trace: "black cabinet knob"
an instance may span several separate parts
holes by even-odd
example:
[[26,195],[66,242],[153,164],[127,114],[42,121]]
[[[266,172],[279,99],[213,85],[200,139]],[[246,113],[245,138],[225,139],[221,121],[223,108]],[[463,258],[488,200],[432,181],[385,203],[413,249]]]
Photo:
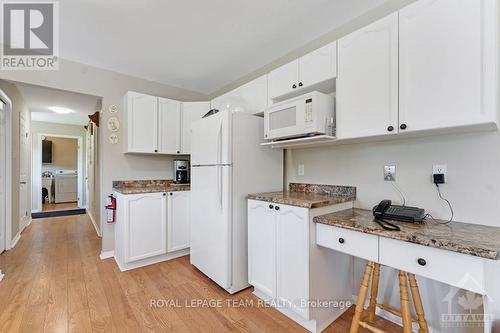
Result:
[[159,151],[156,149],[153,151],[156,153]]
[[166,193],[163,193],[163,196],[166,196]]
[[169,193],[170,196],[174,195],[172,194],[174,193]]
[[394,129],[394,127],[392,126],[388,126],[387,130],[390,132],[392,132]]
[[417,261],[419,265],[424,266],[426,265],[426,260],[422,258],[418,258]]
[[181,151],[177,151],[177,154],[181,153],[179,152]]
[[270,209],[273,209],[274,207],[271,203],[269,206]]
[[298,85],[300,86],[298,87],[300,87],[304,86],[303,85],[302,81],[301,83],[300,81]]
[[281,208],[279,206],[275,206],[275,210],[277,211]]
[[345,243],[345,239],[343,238],[339,238],[339,240],[338,240],[340,244],[344,244]]
[[407,129],[407,125],[403,123],[403,124],[400,125],[400,129],[403,130]]
[[298,85],[294,84],[292,86],[293,89],[297,88],[297,86]]

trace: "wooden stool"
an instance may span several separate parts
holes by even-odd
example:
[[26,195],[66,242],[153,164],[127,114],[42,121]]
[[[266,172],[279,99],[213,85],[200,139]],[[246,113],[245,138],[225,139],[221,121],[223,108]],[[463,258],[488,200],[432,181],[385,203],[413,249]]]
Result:
[[[412,322],[418,322],[419,326],[419,333],[428,333],[428,328],[417,283],[414,274],[399,271],[399,279],[400,295],[401,311],[385,305],[377,303],[377,299],[380,271],[380,264],[369,262],[366,265],[363,278],[360,287],[355,312],[350,329],[350,333],[358,333],[360,327],[366,328],[372,332],[379,333],[384,333],[384,331],[374,327],[361,319],[364,309],[364,305],[368,291],[371,276],[372,276],[370,298],[367,317],[368,322],[373,322],[375,319],[375,314],[376,306],[392,314],[402,318],[403,326],[403,333],[412,333]],[[417,319],[412,319],[411,314],[410,303],[408,291],[407,276],[409,280],[411,293],[417,316]]]

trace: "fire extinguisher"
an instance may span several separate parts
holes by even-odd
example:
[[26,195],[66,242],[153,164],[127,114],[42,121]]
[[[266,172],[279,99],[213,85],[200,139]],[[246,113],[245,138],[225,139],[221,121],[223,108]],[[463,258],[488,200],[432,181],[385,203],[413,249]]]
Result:
[[116,198],[111,193],[106,199],[106,204],[105,208],[107,209],[107,222],[109,223],[113,223],[115,222],[116,212]]

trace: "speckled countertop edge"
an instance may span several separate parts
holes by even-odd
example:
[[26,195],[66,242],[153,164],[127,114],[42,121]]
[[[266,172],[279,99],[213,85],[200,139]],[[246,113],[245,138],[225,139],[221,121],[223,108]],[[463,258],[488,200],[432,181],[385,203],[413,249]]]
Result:
[[423,224],[408,223],[395,221],[390,221],[400,227],[402,231],[388,231],[383,229],[373,221],[373,216],[371,210],[353,209],[349,209],[342,211],[318,216],[313,219],[314,222],[333,226],[383,237],[450,251],[492,260],[500,260],[500,228],[482,225],[458,222],[453,222],[446,225],[436,224],[432,222],[427,222]]
[[171,180],[133,180],[131,181],[113,181],[113,190],[119,193],[124,194],[156,193],[161,192],[190,191],[190,184],[176,184]]

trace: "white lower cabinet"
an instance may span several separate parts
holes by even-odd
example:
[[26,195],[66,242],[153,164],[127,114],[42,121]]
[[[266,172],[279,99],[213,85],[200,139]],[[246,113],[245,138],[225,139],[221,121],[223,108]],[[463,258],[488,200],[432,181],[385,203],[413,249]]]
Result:
[[316,245],[315,223],[311,220],[316,216],[344,209],[352,208],[352,203],[347,203],[314,209],[310,209],[256,200],[248,200],[248,247],[249,283],[255,287],[254,294],[267,302],[311,332],[320,332],[330,324],[347,309],[317,306],[316,301],[333,300],[350,300],[352,296],[352,258],[346,255],[328,250]]
[[180,192],[156,193],[126,194],[116,193],[117,203],[117,210],[115,230],[115,258],[119,267],[123,271],[175,258],[189,253],[189,190]]

